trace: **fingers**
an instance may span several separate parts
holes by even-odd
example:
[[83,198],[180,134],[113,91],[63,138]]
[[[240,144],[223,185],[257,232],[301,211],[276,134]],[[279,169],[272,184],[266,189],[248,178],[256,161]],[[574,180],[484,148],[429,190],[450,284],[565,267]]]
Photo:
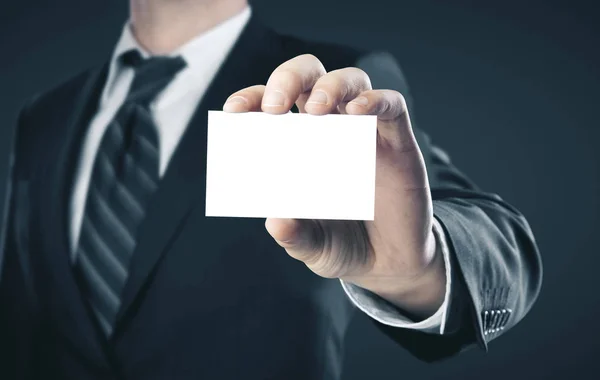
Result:
[[399,92],[390,90],[372,90],[370,79],[365,72],[357,68],[344,68],[327,73],[321,62],[314,55],[306,54],[291,59],[282,64],[274,70],[265,86],[254,86],[238,91],[229,97],[223,108],[227,112],[246,112],[261,111],[274,114],[287,113],[295,103],[300,111],[315,114],[343,113],[361,115],[377,115],[379,120],[378,125],[378,134],[395,149],[410,150],[418,147],[413,134],[405,100]]
[[314,56],[309,54],[305,54],[294,58],[285,62],[275,69],[268,80],[262,102],[262,111],[275,114],[284,113],[288,112],[296,102],[301,94],[308,92],[311,90],[319,78],[327,73],[322,63]]
[[265,222],[265,227],[274,240],[290,254],[294,258],[305,262],[309,262],[313,259],[319,257],[324,248],[324,239],[318,223],[315,220],[301,219],[267,218]]
[[361,93],[355,98],[350,101],[346,106],[346,110],[348,114],[352,114],[377,115],[379,120],[384,121],[390,121],[408,118],[406,102],[404,98],[399,92],[391,90],[369,90]]
[[[232,112],[262,111],[275,114],[288,112],[295,103],[301,112],[308,112],[313,114],[344,113],[344,104],[354,98],[363,91],[371,89],[370,79],[365,72],[357,68],[345,68],[327,73],[321,62],[316,57],[307,54],[296,57],[282,64],[274,70],[265,86],[253,86],[237,92],[228,98],[224,111]],[[261,107],[256,107],[258,102]]]
[[265,225],[268,232],[278,245],[284,248],[290,257],[303,262],[308,268],[322,277],[329,278],[339,278],[343,276],[348,276],[372,265],[372,249],[366,228],[361,221],[337,220],[288,219],[266,218]]
[[[323,76],[314,84],[310,95],[303,106],[309,114],[324,114],[333,113],[338,110],[338,106],[353,99],[363,92],[372,88],[370,80],[367,74],[363,71],[357,68],[343,68],[345,69],[334,70]],[[340,111],[344,108],[340,106]]]
[[223,107],[223,111],[228,112],[253,112],[260,111],[261,107],[261,103],[265,89],[265,85],[256,85],[241,90],[231,95],[227,100]]
[[418,148],[416,140],[413,134],[409,115],[405,99],[399,92],[391,90],[369,90],[363,92],[358,96],[347,104],[345,110],[347,114],[360,115],[376,115],[378,118],[378,134],[391,146],[397,150],[402,151],[412,150]]

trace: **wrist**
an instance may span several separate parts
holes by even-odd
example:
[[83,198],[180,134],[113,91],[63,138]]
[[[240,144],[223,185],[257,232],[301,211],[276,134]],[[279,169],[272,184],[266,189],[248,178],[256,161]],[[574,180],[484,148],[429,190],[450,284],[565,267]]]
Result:
[[426,254],[430,259],[425,267],[416,275],[406,278],[388,278],[384,281],[378,281],[367,288],[368,290],[378,295],[402,310],[418,319],[425,319],[434,314],[440,307],[443,303],[446,290],[446,277],[445,262],[441,244],[437,242],[436,236],[432,233],[428,245],[428,251]]

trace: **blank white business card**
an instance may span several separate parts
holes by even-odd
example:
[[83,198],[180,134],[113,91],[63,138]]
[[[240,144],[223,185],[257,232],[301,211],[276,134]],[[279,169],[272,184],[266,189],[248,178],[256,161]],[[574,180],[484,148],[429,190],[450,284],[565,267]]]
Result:
[[359,220],[374,220],[377,122],[375,115],[326,115],[320,116],[290,113],[281,115],[273,115],[260,112],[244,113],[228,113],[220,111],[209,111],[208,120],[206,198],[206,216],[227,217],[236,217]]

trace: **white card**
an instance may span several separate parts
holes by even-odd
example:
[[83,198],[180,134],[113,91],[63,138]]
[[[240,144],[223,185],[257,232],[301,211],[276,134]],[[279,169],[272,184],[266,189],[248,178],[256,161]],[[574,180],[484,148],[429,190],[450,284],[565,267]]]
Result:
[[260,112],[244,113],[228,113],[220,111],[209,111],[208,122],[206,200],[206,216],[235,217],[357,220],[374,220],[376,156],[376,116],[366,115],[316,115],[288,113],[281,115],[273,115]]

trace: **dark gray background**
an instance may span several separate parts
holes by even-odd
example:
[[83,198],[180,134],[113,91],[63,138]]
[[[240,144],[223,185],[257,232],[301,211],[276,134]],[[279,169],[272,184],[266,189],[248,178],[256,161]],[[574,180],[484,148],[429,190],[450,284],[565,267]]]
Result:
[[[600,81],[600,65],[598,15],[594,3],[546,1],[496,2],[439,1],[331,0],[277,1],[253,1],[254,9],[275,29],[300,36],[392,51],[398,58],[412,86],[418,123],[453,156],[455,162],[483,188],[500,194],[528,216],[542,252],[545,269],[544,285],[538,302],[523,322],[491,345],[489,355],[474,349],[448,361],[431,365],[418,362],[377,332],[362,315],[356,318],[348,340],[345,379],[531,379],[598,378],[600,286],[596,282],[600,250],[599,211],[600,169],[598,108]],[[25,98],[107,58],[126,18],[126,0],[85,1],[81,0],[1,0],[0,13],[0,179],[6,176],[6,159],[16,113]]]

